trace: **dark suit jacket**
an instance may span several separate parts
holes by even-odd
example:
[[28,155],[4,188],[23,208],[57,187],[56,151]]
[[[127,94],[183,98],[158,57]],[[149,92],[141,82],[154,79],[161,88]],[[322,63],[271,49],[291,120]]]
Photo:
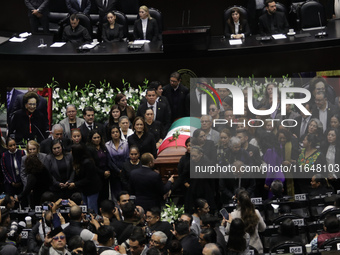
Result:
[[[184,85],[180,83],[176,93],[169,83],[168,85],[167,85],[163,87],[163,96],[166,97],[170,106],[171,112],[171,121],[173,122],[175,119],[187,116],[189,116],[184,109],[185,109],[186,103],[186,99],[188,92],[189,94],[189,89],[184,86]],[[176,94],[176,101],[174,101],[174,97],[173,94]]]
[[[327,116],[327,125],[325,129],[326,131],[330,126],[330,120],[332,116],[336,113],[337,113],[337,110],[335,106],[328,101]],[[312,111],[312,118],[316,118],[319,119],[319,111],[316,106],[315,107]]]
[[[51,137],[49,137],[41,142],[40,147],[40,152],[47,154],[49,154],[53,151],[51,151],[52,141],[53,141]],[[72,151],[71,150],[71,140],[66,138],[63,138],[61,139],[63,147],[63,151],[68,152]]]
[[[259,18],[259,23],[260,33],[263,34],[270,34],[285,33],[289,30],[289,25],[286,18],[284,13],[276,11],[277,12],[272,15],[268,15],[268,11]],[[272,31],[271,26],[272,20],[274,23],[274,27],[276,27],[276,31]]]
[[[60,189],[59,183],[61,183],[57,180],[60,178],[56,157],[55,159],[54,155],[51,154],[46,156],[45,161],[43,162],[45,166],[49,171],[52,177],[53,183],[51,188],[51,191],[59,191]],[[67,175],[68,179],[67,182],[73,182],[74,177],[74,173],[72,163],[72,155],[70,154],[65,154],[64,156],[67,167]]]
[[91,1],[89,0],[82,0],[81,7],[79,5],[77,0],[66,0],[66,5],[68,10],[70,14],[81,12],[87,14],[89,14],[91,7]]
[[[149,40],[153,42],[159,40],[159,33],[157,21],[154,19],[148,19],[148,21],[146,33],[146,40]],[[144,39],[142,27],[142,23],[141,19],[139,19],[135,21],[134,25],[134,29],[133,33],[135,41],[136,40],[142,40]]]
[[102,0],[95,0],[95,5],[96,3],[99,13],[101,22],[105,21],[105,15],[109,12],[115,10],[117,10],[117,5],[118,1],[116,0],[107,0],[107,6],[104,6]]
[[[249,36],[250,34],[250,29],[247,20],[242,20],[242,23],[240,24],[238,34],[244,34],[245,36]],[[230,24],[226,23],[225,28],[225,35],[227,39],[229,39],[231,35],[231,34],[235,34],[234,28],[232,26],[235,24]]]
[[49,0],[25,0],[25,4],[29,10],[30,11],[37,9],[39,9],[39,12],[42,13],[47,12],[48,10],[48,8]]
[[[156,120],[160,121],[162,123],[164,130],[164,131],[166,134],[169,128],[170,128],[171,122],[171,114],[170,110],[167,106],[166,104],[159,102],[157,104],[156,116]],[[145,103],[141,103],[137,111],[137,116],[141,116],[144,117],[145,113],[148,108],[147,102],[143,102]]]
[[131,193],[136,195],[136,205],[142,206],[146,210],[156,206],[160,207],[163,194],[169,191],[171,183],[172,182],[168,182],[165,186],[163,183],[160,175],[148,167],[142,166],[141,168],[133,170],[131,173],[129,183],[130,181]]
[[[85,123],[83,123],[79,128],[81,132],[82,137],[82,141],[85,145],[86,144],[89,133],[90,132]],[[94,129],[98,130],[100,132],[103,141],[106,141],[106,137],[105,128],[102,124],[94,122],[93,125]]]
[[7,104],[7,120],[8,124],[10,122],[10,118],[11,118],[14,112],[14,108],[16,101],[17,97],[21,94],[22,94],[24,93],[18,90],[14,89],[12,93],[11,101],[10,102],[8,106]]

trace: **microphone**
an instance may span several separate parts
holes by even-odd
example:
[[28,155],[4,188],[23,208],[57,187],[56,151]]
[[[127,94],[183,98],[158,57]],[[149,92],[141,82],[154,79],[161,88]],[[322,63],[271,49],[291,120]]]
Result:
[[324,30],[323,26],[322,25],[320,12],[318,12],[319,23],[321,28],[322,28],[322,31],[316,34],[315,35],[316,38],[322,38],[328,35]]

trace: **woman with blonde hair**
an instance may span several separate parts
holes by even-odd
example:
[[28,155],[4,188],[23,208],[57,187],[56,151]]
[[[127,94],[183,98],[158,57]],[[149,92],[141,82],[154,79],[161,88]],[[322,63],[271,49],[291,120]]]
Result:
[[134,29],[133,33],[135,41],[136,40],[148,40],[154,42],[159,40],[159,34],[157,21],[150,16],[149,9],[147,6],[144,5],[139,7],[139,15],[140,19],[136,20],[134,24]]

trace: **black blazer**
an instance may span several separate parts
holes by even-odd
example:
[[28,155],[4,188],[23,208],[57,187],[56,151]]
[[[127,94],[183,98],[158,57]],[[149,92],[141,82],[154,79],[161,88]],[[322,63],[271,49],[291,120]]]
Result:
[[167,98],[169,104],[171,109],[171,121],[173,122],[175,119],[187,116],[189,116],[186,111],[184,111],[186,104],[186,97],[189,92],[189,89],[182,84],[180,82],[178,89],[179,90],[177,96],[178,98],[175,104],[174,101],[173,94],[175,93],[173,89],[170,84],[167,85],[163,87],[163,96]]
[[[249,36],[250,34],[250,29],[247,20],[242,20],[241,24],[240,22],[239,30],[238,34],[244,34],[245,36]],[[230,38],[231,34],[235,34],[234,27],[233,29],[233,24],[229,24],[228,21],[225,26],[225,35],[227,39]]]
[[[153,42],[159,40],[159,33],[157,21],[154,19],[148,19],[146,34],[146,40],[149,40]],[[134,25],[134,29],[133,33],[135,41],[136,40],[142,40],[144,39],[142,27],[142,23],[141,19],[139,19],[135,21]]]
[[[85,123],[83,123],[79,128],[82,136],[82,140],[81,141],[85,144],[86,144],[89,133],[90,132]],[[106,141],[106,137],[105,128],[102,124],[94,122],[93,125],[94,129],[98,130],[98,132],[100,132],[102,139],[102,140]]]
[[[41,142],[40,147],[40,152],[47,154],[48,154],[52,153],[51,149],[52,141],[53,141],[51,137],[49,137]],[[67,138],[62,138],[61,140],[63,147],[63,151],[68,152],[72,151],[71,150],[71,140]]]
[[[328,101],[327,114],[327,125],[325,129],[326,131],[330,126],[330,120],[332,116],[336,113],[337,113],[337,109],[336,108],[333,104]],[[312,111],[312,118],[316,118],[319,119],[319,111],[316,106],[315,104],[315,108]]]
[[110,28],[110,24],[108,23],[107,23],[103,25],[102,36],[102,38],[104,42],[108,42],[121,41],[123,38],[123,26],[120,25],[116,23],[113,30]]
[[97,6],[100,17],[100,22],[106,21],[105,20],[105,15],[109,12],[115,10],[117,10],[117,5],[118,1],[116,0],[107,0],[107,6],[104,6],[102,0],[95,0],[95,3]]
[[82,0],[82,3],[80,7],[77,0],[66,0],[66,5],[68,10],[70,14],[81,12],[87,14],[89,14],[91,7],[91,1],[89,0]]
[[260,17],[259,20],[259,25],[260,33],[263,34],[270,34],[281,33],[285,33],[288,31],[289,27],[289,26],[288,22],[284,13],[276,11],[274,15],[273,14],[273,19],[274,25],[276,25],[278,31],[272,31],[271,28],[272,17],[267,12]]
[[[166,104],[159,102],[157,102],[156,119],[156,120],[161,122],[163,126],[165,134],[168,130],[170,128],[171,122],[171,112],[169,108]],[[147,109],[148,109],[147,102],[145,102],[139,105],[137,112],[137,116],[145,117],[144,116]]]

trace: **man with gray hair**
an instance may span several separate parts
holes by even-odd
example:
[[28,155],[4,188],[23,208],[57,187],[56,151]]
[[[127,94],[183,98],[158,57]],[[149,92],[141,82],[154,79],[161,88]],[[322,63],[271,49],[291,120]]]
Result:
[[215,243],[209,243],[205,245],[202,252],[203,255],[221,255],[221,253],[218,247]]
[[168,239],[165,233],[161,231],[157,231],[153,233],[153,236],[152,234],[149,244],[150,242],[150,248],[153,247],[157,248],[161,253],[163,255],[167,254],[167,250],[165,247]]
[[66,108],[66,112],[67,118],[63,119],[59,124],[63,127],[64,133],[64,137],[67,138],[71,139],[71,130],[75,128],[79,128],[84,122],[84,119],[77,117],[77,110],[75,106],[71,104],[68,104]]
[[63,146],[63,150],[69,153],[71,145],[71,140],[63,137],[63,127],[59,124],[55,124],[52,128],[51,134],[50,137],[42,141],[40,145],[40,152],[44,153],[49,154],[52,152],[51,149],[52,141],[57,139],[61,141]]
[[205,132],[207,141],[208,140],[213,140],[216,146],[219,140],[220,136],[219,132],[213,129],[212,128],[212,121],[213,121],[211,116],[209,115],[202,115],[201,120],[200,118],[201,125],[201,129]]

